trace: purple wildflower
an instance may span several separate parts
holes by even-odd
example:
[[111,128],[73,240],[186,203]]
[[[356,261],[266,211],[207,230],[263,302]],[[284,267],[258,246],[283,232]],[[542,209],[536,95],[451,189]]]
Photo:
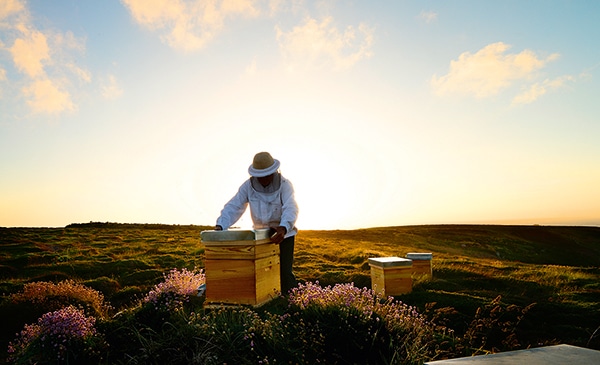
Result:
[[312,305],[317,305],[325,307],[330,306],[334,306],[341,310],[346,310],[353,309],[358,311],[364,319],[369,318],[374,314],[383,319],[388,328],[402,327],[407,326],[411,327],[425,325],[425,319],[414,308],[394,299],[393,297],[384,297],[371,289],[354,287],[353,283],[337,284],[334,286],[321,287],[317,281],[316,283],[308,282],[305,284],[300,284],[291,291],[289,299],[290,305],[294,305],[302,309]]
[[44,314],[35,324],[25,325],[23,330],[17,335],[17,339],[13,342],[9,343],[9,360],[14,361],[25,355],[36,342],[41,348],[51,350],[58,361],[65,359],[67,349],[67,345],[73,341],[83,341],[97,335],[95,327],[95,318],[86,316],[84,312],[72,306],[68,306],[56,311]]
[[205,276],[203,270],[196,270],[190,271],[185,268],[181,270],[173,269],[166,275],[164,275],[164,281],[156,285],[142,300],[143,303],[152,303],[158,309],[175,310],[183,308],[184,302],[188,301],[190,296],[196,295],[199,286],[205,283]]

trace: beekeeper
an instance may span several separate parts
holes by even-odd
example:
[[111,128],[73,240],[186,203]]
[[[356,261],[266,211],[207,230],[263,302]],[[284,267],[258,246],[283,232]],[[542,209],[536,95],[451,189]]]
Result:
[[268,152],[260,152],[255,155],[252,163],[248,169],[250,176],[240,187],[238,191],[228,203],[226,203],[216,223],[215,230],[226,230],[238,221],[244,213],[249,203],[254,229],[270,228],[272,231],[271,242],[279,244],[280,248],[280,265],[281,289],[284,294],[297,285],[296,279],[292,268],[295,237],[297,232],[295,225],[298,214],[298,207],[294,197],[293,184],[279,173],[280,162],[272,157]]

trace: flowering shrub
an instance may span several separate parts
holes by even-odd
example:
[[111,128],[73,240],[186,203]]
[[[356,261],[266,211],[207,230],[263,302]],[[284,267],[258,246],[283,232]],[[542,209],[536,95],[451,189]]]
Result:
[[99,350],[104,346],[104,342],[97,332],[94,326],[96,321],[94,317],[87,317],[83,311],[72,306],[68,306],[56,311],[44,314],[35,324],[25,325],[24,329],[19,333],[17,339],[9,344],[8,352],[9,356],[8,360],[15,363],[71,363],[75,360],[85,358],[86,361],[95,356],[99,356]]
[[[206,283],[203,270],[172,269],[142,300],[142,305],[96,324],[96,319],[72,305],[45,314],[33,324],[28,324],[9,345],[8,361],[16,364],[47,363],[127,363],[212,364],[224,363],[247,364],[290,363],[305,364],[325,363],[396,364],[420,364],[427,360],[465,356],[519,346],[516,336],[516,327],[529,308],[503,307],[498,298],[477,313],[464,336],[457,336],[434,317],[428,317],[393,297],[385,297],[373,290],[348,284],[321,287],[318,282],[301,284],[290,291],[289,297],[279,297],[263,308],[228,307],[203,309],[196,305],[198,287]],[[68,296],[64,293],[78,292],[101,303],[99,293],[72,282],[58,284],[46,283],[26,286],[25,290],[12,298],[29,303],[48,303],[50,298]],[[111,345],[108,353],[107,342]]]
[[184,302],[189,301],[190,297],[197,295],[199,286],[205,283],[205,276],[203,270],[196,270],[190,271],[184,268],[182,270],[172,269],[168,275],[164,275],[164,281],[156,285],[142,300],[143,303],[148,303],[154,305],[155,309],[162,311],[174,311],[183,309]]
[[[427,323],[426,319],[413,308],[391,297],[384,297],[371,289],[354,287],[353,283],[322,287],[317,283],[307,282],[291,290],[289,298],[290,307],[299,309],[304,323],[300,329],[299,337],[308,336],[320,340],[313,342],[312,348],[315,348],[314,344],[320,342],[324,349],[322,353],[331,352],[331,348],[341,349],[345,352],[355,351],[354,358],[370,353],[373,357],[360,358],[361,363],[376,363],[382,358],[392,358],[402,363],[417,362],[433,350],[428,347],[437,327]],[[361,335],[368,334],[369,341],[357,342]],[[338,356],[348,356],[341,352]],[[394,353],[390,354],[390,348]]]
[[98,317],[102,317],[106,315],[111,307],[104,303],[104,296],[99,292],[84,285],[75,283],[73,280],[66,280],[58,283],[46,282],[41,281],[29,283],[25,285],[22,292],[11,295],[11,301],[16,304],[27,302],[34,304],[36,308],[40,308],[46,312],[56,310],[68,305],[74,305],[83,307],[87,314]]
[[315,283],[308,282],[305,284],[300,284],[291,291],[289,299],[291,305],[295,305],[301,309],[305,309],[311,305],[316,305],[324,307],[334,306],[338,307],[342,310],[357,310],[359,314],[365,318],[370,318],[375,314],[383,319],[387,324],[390,329],[398,326],[402,326],[408,323],[422,325],[425,320],[414,308],[396,300],[392,297],[384,297],[371,289],[354,287],[353,283],[341,284],[337,284],[334,286],[320,287],[318,281]]

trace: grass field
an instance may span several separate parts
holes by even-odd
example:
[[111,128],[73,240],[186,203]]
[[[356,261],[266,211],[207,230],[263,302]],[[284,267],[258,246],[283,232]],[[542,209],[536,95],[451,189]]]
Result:
[[531,345],[552,341],[584,346],[593,344],[598,348],[598,341],[589,341],[592,334],[600,325],[600,227],[501,226],[437,225],[381,228],[347,231],[303,232],[296,250],[298,273],[303,279],[320,281],[327,284],[352,281],[361,286],[370,286],[367,258],[377,256],[403,256],[408,252],[433,252],[433,280],[417,281],[411,294],[404,295],[399,298],[422,309],[429,303],[437,303],[436,307],[453,307],[459,312],[453,320],[453,328],[460,329],[474,316],[476,309],[500,295],[503,303],[524,306],[535,303],[528,315],[524,336]]
[[[438,319],[460,336],[472,335],[478,320],[482,326],[499,324],[499,314],[517,310],[523,314],[518,326],[519,347],[561,343],[600,349],[600,304],[600,227],[510,226],[488,225],[431,225],[375,228],[343,231],[301,231],[296,239],[295,272],[301,282],[319,282],[322,286],[353,282],[359,288],[371,286],[368,257],[389,256],[403,256],[409,252],[433,252],[433,278],[415,278],[413,292],[396,298],[416,308],[419,312]],[[91,223],[71,225],[65,228],[0,228],[0,290],[4,295],[0,315],[4,318],[0,340],[0,347],[4,349],[25,324],[33,322],[42,314],[5,305],[9,294],[19,293],[28,282],[58,282],[70,279],[101,292],[114,313],[132,306],[173,268],[203,268],[204,250],[199,238],[200,231],[211,227]]]

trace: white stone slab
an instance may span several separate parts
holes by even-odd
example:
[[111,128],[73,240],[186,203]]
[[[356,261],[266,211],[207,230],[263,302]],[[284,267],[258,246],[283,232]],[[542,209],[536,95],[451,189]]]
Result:
[[568,345],[558,345],[552,346],[506,352],[494,354],[428,362],[423,365],[519,365],[523,364],[532,365],[596,365],[600,364],[600,351]]

